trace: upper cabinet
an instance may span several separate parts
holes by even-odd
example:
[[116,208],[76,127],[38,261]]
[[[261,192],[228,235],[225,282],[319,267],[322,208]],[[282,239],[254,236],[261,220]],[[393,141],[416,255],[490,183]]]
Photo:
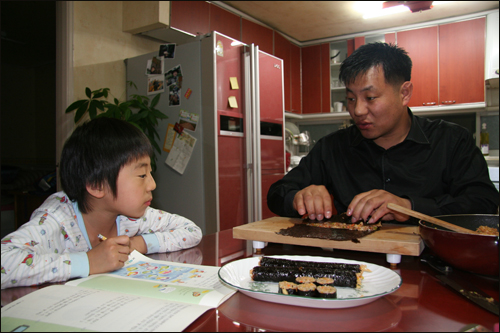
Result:
[[284,37],[280,34],[274,31],[274,55],[279,58],[283,59],[283,70],[284,92],[284,108],[287,112],[291,110],[291,59],[291,43]]
[[405,49],[412,60],[412,75],[411,80],[413,84],[413,91],[409,106],[423,106],[438,105],[439,96],[438,77],[438,27],[435,26],[426,28],[397,32],[397,45]]
[[322,83],[321,76],[322,74],[321,69],[321,45],[314,45],[312,46],[302,47],[302,79],[303,113],[321,113],[321,97],[322,91],[321,87]]
[[290,66],[291,70],[291,112],[296,113],[302,113],[302,95],[301,72],[301,48],[295,44],[291,44],[290,48],[291,52],[290,51],[291,62]]
[[273,54],[273,30],[248,20],[242,18],[241,33],[241,41],[244,43],[249,45],[253,43],[259,46],[259,50],[263,51],[270,54]]
[[439,100],[440,104],[454,104],[465,103],[484,102],[485,40],[485,17],[476,19],[454,23],[447,24],[439,26]]
[[484,70],[485,48],[485,17],[471,20],[412,30],[397,32],[397,44],[407,51],[413,62],[412,76],[413,88],[413,94],[409,106],[420,106],[443,105],[484,102]]
[[149,36],[165,42],[181,44],[191,42],[196,40],[196,36],[205,34],[210,31],[209,22],[209,14],[210,8],[208,2],[198,1],[193,2],[187,1],[124,1],[122,9],[122,31],[134,34],[139,34]]
[[210,18],[210,6],[208,2],[202,1],[171,1],[170,26],[172,28],[195,35],[203,35],[210,32],[210,24],[209,26]]
[[241,22],[241,17],[234,14],[213,4],[210,4],[210,31],[216,31],[222,34],[237,40],[241,40],[241,28],[240,30]]

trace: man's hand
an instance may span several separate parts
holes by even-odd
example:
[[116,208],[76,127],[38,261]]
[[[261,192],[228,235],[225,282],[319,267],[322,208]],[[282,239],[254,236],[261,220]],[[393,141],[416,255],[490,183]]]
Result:
[[301,215],[308,214],[309,219],[314,220],[314,219],[321,220],[330,218],[332,215],[332,197],[324,185],[311,185],[296,193],[293,203],[294,209]]
[[401,222],[408,220],[410,216],[387,209],[387,203],[392,203],[411,209],[411,202],[407,199],[401,198],[383,190],[372,190],[367,192],[361,193],[354,197],[354,198],[348,206],[347,215],[352,217],[352,222],[356,222],[360,220],[367,221],[370,223],[374,223],[381,219],[386,221],[389,220],[395,220]]
[[130,238],[124,234],[123,236],[111,237],[105,240],[87,252],[89,263],[89,274],[94,274],[105,273],[113,271],[123,267],[128,258],[130,252]]

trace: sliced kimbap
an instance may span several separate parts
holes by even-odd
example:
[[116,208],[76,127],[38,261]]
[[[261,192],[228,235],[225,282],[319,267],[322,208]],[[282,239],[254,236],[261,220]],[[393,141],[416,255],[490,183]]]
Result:
[[316,285],[313,283],[305,283],[303,284],[299,284],[298,287],[298,295],[302,296],[315,297],[316,295]]
[[315,282],[315,278],[310,276],[300,276],[296,278],[296,283],[300,284],[309,283],[313,283]]
[[286,281],[283,281],[279,282],[279,293],[281,294],[288,295],[292,295],[297,294],[297,284],[290,282]]
[[317,286],[334,286],[334,279],[330,277],[319,277],[321,278],[317,278],[315,282]]
[[318,286],[317,289],[317,296],[321,298],[337,299],[337,290],[335,287],[331,286]]

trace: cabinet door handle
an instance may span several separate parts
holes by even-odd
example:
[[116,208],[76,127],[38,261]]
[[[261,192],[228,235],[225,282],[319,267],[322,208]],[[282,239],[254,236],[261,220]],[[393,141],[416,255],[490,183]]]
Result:
[[442,104],[453,104],[457,102],[454,100],[452,101],[442,101],[441,105]]
[[436,102],[424,102],[423,105],[425,106],[436,105]]

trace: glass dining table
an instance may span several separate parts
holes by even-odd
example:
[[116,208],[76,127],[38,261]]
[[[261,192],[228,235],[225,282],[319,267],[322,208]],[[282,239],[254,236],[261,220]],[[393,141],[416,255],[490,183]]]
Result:
[[[257,299],[241,292],[237,292],[216,308],[207,311],[185,329],[185,331],[252,332],[277,331],[395,331],[434,331],[460,331],[473,327],[477,330],[498,331],[498,316],[476,305],[446,285],[436,278],[437,272],[426,263],[421,261],[421,257],[431,254],[426,248],[421,256],[403,256],[401,262],[396,266],[391,266],[387,263],[385,254],[293,245],[270,243],[262,250],[262,254],[255,254],[250,241],[232,238],[232,229],[204,236],[197,247],[175,252],[151,254],[147,256],[152,259],[200,265],[223,266],[234,261],[256,256],[285,255],[316,256],[361,261],[381,266],[394,271],[402,277],[402,284],[396,291],[379,298],[372,302],[355,307],[330,309],[282,304]],[[477,286],[497,301],[499,296],[499,277],[482,276],[465,272],[460,272],[469,282]],[[27,294],[50,284],[40,286],[11,288],[2,290],[1,301],[3,306]]]

